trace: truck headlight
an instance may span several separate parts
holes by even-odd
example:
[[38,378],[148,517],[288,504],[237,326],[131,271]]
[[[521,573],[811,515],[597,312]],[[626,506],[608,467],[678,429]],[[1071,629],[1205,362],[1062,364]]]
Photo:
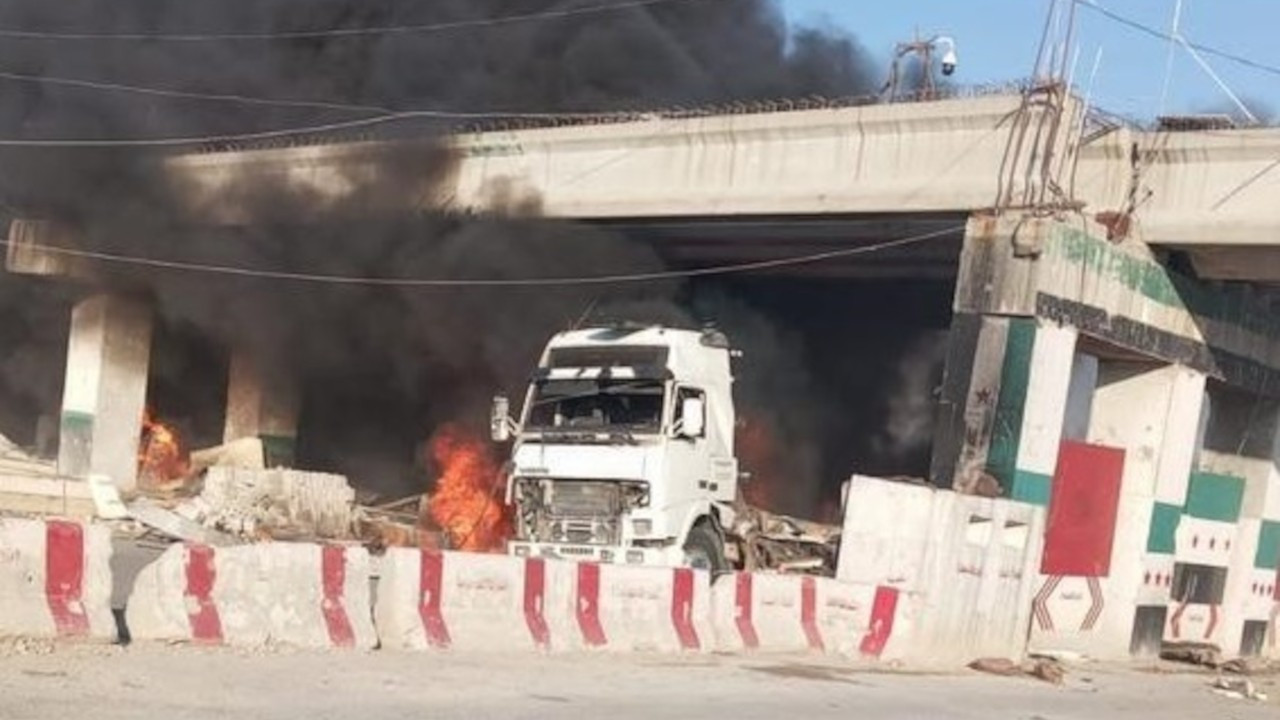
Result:
[[622,488],[624,504],[627,508],[648,507],[650,502],[649,489],[649,484],[645,482],[627,482],[622,484]]
[[653,528],[653,524],[651,519],[634,519],[632,522],[632,530],[634,536],[641,537],[651,535]]

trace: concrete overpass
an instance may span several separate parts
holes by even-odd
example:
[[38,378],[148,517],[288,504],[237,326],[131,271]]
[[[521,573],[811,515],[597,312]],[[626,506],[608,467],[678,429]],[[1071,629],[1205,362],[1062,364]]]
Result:
[[[1280,129],[1150,132],[1086,123],[1080,101],[1067,97],[1061,107],[1059,133],[1048,138],[1055,111],[1036,105],[1019,114],[1020,96],[998,95],[949,101],[684,117],[655,116],[634,121],[458,134],[447,138],[439,175],[407,197],[398,194],[386,202],[461,212],[515,212],[558,218],[664,225],[676,220],[787,222],[791,233],[813,221],[831,227],[856,218],[869,236],[886,235],[872,219],[959,218],[994,207],[998,198],[1052,197],[1092,218],[1108,212],[1127,217],[1130,234],[1156,247],[1187,252],[1202,278],[1280,282],[1280,207],[1273,200],[1280,188]],[[169,161],[172,173],[188,186],[193,211],[221,224],[247,221],[239,188],[253,178],[275,180],[323,204],[360,192],[388,161],[414,145],[404,141],[370,141],[268,149],[245,149],[185,155]]]

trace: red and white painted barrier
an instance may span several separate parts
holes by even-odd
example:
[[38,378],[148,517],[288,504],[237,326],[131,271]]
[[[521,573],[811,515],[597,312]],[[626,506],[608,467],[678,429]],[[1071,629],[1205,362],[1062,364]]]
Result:
[[506,556],[392,548],[383,559],[375,608],[375,623],[383,647],[412,650],[457,648],[467,650],[558,649],[568,646],[572,629],[568,620],[571,604],[572,567],[565,564]]
[[551,651],[588,648],[630,650],[695,651],[708,649],[710,592],[708,574],[687,569],[642,568],[467,553],[391,549],[384,559],[374,614],[383,647],[418,650],[457,648],[477,651],[527,649]]
[[368,553],[361,547],[291,543],[273,543],[220,548],[195,544],[175,545],[139,573],[127,605],[126,620],[132,638],[140,640],[188,641],[205,644],[255,646],[277,643],[302,647],[341,647],[372,648],[377,643],[370,612]]
[[110,559],[112,550],[109,528],[65,520],[0,519],[0,636],[79,638],[109,641],[116,640],[116,626],[110,607],[111,584]]
[[810,651],[879,658],[885,651],[894,632],[900,593],[894,588],[840,582],[827,578],[804,576],[737,573],[719,578],[713,586],[713,620],[716,650],[724,652],[752,651],[773,652],[795,652]]
[[708,651],[712,642],[710,576],[708,572],[682,568],[657,568],[583,563],[576,566],[574,589],[574,617],[579,631],[577,638],[581,646],[627,651],[699,652]]

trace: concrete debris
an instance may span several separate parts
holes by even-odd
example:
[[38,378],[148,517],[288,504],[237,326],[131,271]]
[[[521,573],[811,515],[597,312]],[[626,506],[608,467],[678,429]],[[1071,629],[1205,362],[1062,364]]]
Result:
[[204,527],[247,539],[345,539],[351,537],[353,526],[354,491],[344,476],[283,469],[259,470],[220,466],[207,469],[201,494],[177,504],[174,513]]
[[1026,662],[1019,664],[1008,658],[981,658],[970,663],[968,667],[973,670],[995,675],[1012,677],[1017,676],[1029,676],[1056,685],[1060,685],[1064,682],[1065,670],[1062,664],[1055,660],[1048,658],[1040,657],[1028,659]]
[[727,530],[727,543],[734,546],[731,555],[741,558],[746,571],[768,570],[833,576],[841,531],[840,526],[828,525],[775,514],[739,502],[734,523]]
[[1240,678],[1225,678],[1219,677],[1211,685],[1212,692],[1221,696],[1236,699],[1246,699],[1256,701],[1265,702],[1268,698],[1267,694],[1258,690],[1251,680]]
[[1164,660],[1213,668],[1218,668],[1222,663],[1222,656],[1221,649],[1216,645],[1205,643],[1182,642],[1184,643],[1164,643],[1160,653],[1160,658]]
[[97,517],[109,520],[120,520],[129,517],[129,512],[122,500],[118,489],[110,477],[99,474],[91,474],[87,480],[94,504]]
[[218,446],[192,452],[189,459],[191,473],[196,474],[216,466],[253,470],[265,470],[265,453],[262,439],[255,437],[249,437],[231,441]]
[[1047,659],[1034,659],[1029,662],[1030,668],[1027,672],[1031,676],[1046,682],[1057,685],[1061,685],[1064,681],[1065,675],[1065,669],[1061,664],[1053,660]]
[[1255,657],[1241,657],[1224,662],[1218,668],[1221,672],[1242,675],[1256,675],[1267,674],[1273,671],[1273,664],[1264,659]]
[[980,658],[970,663],[968,667],[973,670],[990,674],[1005,676],[1013,676],[1020,675],[1024,672],[1019,664],[1008,658]]
[[150,529],[168,537],[184,541],[216,546],[228,546],[238,542],[234,537],[214,530],[165,508],[146,498],[141,498],[128,505],[129,514],[138,522]]

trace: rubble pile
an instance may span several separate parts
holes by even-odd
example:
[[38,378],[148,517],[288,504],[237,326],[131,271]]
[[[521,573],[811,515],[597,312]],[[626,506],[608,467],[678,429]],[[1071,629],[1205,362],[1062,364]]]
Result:
[[256,470],[224,466],[208,468],[204,476],[202,492],[175,508],[175,513],[209,528],[244,538],[299,539],[343,539],[351,537],[355,492],[344,476],[284,469]]
[[736,517],[728,531],[730,545],[738,548],[745,571],[772,570],[784,573],[799,573],[834,576],[841,529],[837,526],[827,525],[771,513],[739,501],[736,508]]

